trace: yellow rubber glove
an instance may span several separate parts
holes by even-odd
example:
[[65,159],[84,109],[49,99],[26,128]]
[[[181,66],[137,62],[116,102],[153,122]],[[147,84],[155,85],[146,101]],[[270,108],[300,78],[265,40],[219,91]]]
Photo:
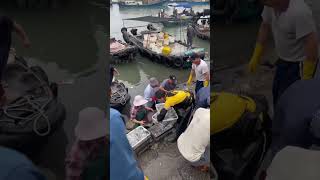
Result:
[[144,180],[149,180],[147,176],[144,176]]
[[190,73],[187,83],[188,86],[190,86],[193,78],[192,74]]
[[209,81],[204,81],[203,85],[205,86],[203,87],[207,87],[209,85]]
[[303,64],[303,78],[301,78],[305,80],[313,78],[314,73],[316,69],[316,63],[312,61],[308,60],[305,60]]
[[258,64],[261,58],[263,50],[263,46],[259,43],[257,43],[255,48],[254,51],[254,52],[249,63],[249,68],[248,66],[249,72],[254,73],[256,71],[257,67]]

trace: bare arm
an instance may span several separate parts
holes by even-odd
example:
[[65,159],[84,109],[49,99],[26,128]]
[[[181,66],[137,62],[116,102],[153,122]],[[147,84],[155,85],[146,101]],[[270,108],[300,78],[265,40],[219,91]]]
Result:
[[310,34],[306,36],[305,43],[306,60],[307,60],[311,61],[315,63],[317,61],[318,57],[318,47],[317,36],[315,32],[314,32],[310,33]]
[[266,46],[267,40],[269,35],[271,31],[271,27],[270,24],[266,23],[267,22],[262,22],[259,29],[257,37],[257,43],[260,43],[263,47]]
[[158,88],[163,91],[168,92],[167,90],[166,90],[161,86]]
[[205,76],[206,81],[210,81],[210,77],[209,72],[207,72],[204,74]]
[[114,72],[117,73],[113,75],[120,75],[119,71],[115,68],[114,67]]
[[18,24],[15,22],[13,23],[15,32],[19,35],[19,36],[22,41],[24,46],[27,47],[31,46],[30,45],[30,42],[28,37],[26,33],[20,24]]

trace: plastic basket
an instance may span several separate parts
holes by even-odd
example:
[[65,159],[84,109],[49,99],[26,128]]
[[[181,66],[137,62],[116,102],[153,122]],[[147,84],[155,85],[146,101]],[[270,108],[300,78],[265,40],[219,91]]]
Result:
[[[167,113],[164,119],[163,118],[163,122],[174,121],[178,119],[178,116],[175,110],[173,110],[175,109],[171,107],[167,112]],[[160,113],[161,109],[163,109],[164,105],[164,103],[159,103],[161,104],[156,104],[156,107],[157,113],[155,113],[152,117],[153,122],[158,122],[157,119],[158,114]]]
[[146,129],[142,126],[140,126],[131,131],[127,134],[127,138],[131,146],[134,150],[138,148],[139,146],[145,142],[150,138],[151,138],[151,133]]

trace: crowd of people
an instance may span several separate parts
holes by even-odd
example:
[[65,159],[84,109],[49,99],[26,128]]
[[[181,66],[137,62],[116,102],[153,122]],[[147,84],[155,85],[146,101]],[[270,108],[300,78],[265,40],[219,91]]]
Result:
[[[160,83],[155,77],[151,77],[148,84],[145,89],[143,95],[136,95],[133,101],[130,113],[130,119],[128,123],[136,124],[132,127],[143,126],[147,128],[154,123],[161,123],[165,118],[168,111],[172,108],[177,112],[178,119],[175,125],[176,132],[168,141],[176,144],[182,156],[193,166],[198,168],[203,171],[208,171],[209,165],[210,129],[210,105],[209,68],[205,61],[201,60],[199,55],[196,55],[191,58],[193,64],[187,84],[188,88],[182,89],[178,89],[178,82],[175,75],[171,75]],[[110,162],[111,170],[111,177],[123,177],[120,179],[131,179],[136,180],[148,179],[144,175],[135,157],[134,152],[130,146],[126,137],[126,127],[120,113],[116,109],[111,109],[110,119],[111,133],[110,131],[111,142],[110,140],[111,156]],[[152,116],[156,110],[155,105],[162,102],[165,106],[158,112],[157,121],[153,123]],[[191,88],[193,78],[196,80],[196,89]],[[196,140],[196,143],[191,143],[190,139]],[[118,156],[120,151],[121,157]],[[121,173],[118,168],[122,169]]]

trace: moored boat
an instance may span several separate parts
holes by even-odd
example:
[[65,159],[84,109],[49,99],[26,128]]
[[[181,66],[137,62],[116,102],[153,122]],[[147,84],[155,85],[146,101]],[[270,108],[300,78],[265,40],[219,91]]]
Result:
[[[205,55],[204,48],[193,48],[195,47],[188,48],[187,44],[179,40],[175,40],[175,36],[168,35],[165,39],[165,33],[157,30],[153,26],[149,25],[148,26],[146,31],[142,31],[138,33],[137,29],[132,28],[129,33],[127,28],[122,28],[121,31],[123,35],[123,38],[126,42],[136,46],[141,54],[142,55],[147,57],[151,60],[159,63],[164,64],[170,67],[181,68],[191,68],[191,63],[188,58],[192,57],[197,52],[201,57],[203,59]],[[165,50],[168,54],[163,54]]]
[[166,1],[158,0],[120,0],[118,3],[120,7],[142,7],[157,6],[162,4]]
[[111,61],[112,59],[112,63],[116,63],[129,62],[133,61],[135,57],[137,52],[137,48],[136,47],[123,42],[120,40],[117,41],[115,38],[111,38],[110,41],[110,55],[112,56]]
[[210,40],[210,16],[202,16],[198,18],[193,25],[197,37],[204,40]]

